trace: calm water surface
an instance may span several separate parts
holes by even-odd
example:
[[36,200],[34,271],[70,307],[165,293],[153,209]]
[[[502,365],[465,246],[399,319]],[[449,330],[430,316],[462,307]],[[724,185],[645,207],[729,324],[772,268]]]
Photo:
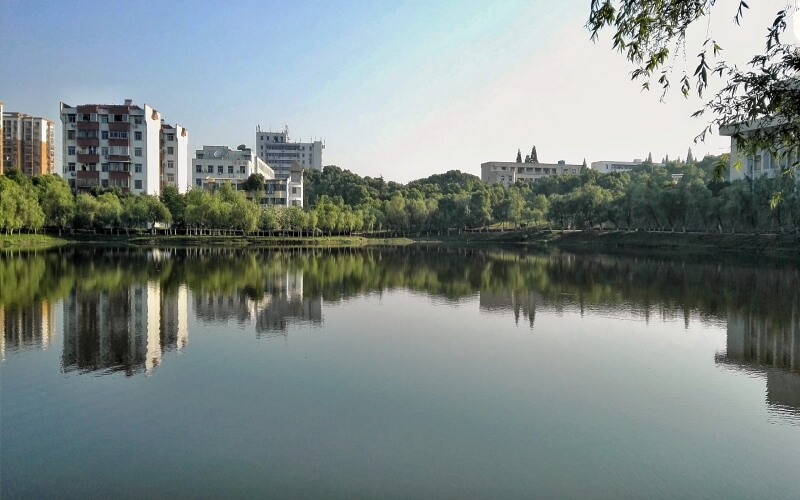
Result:
[[179,497],[424,497],[429,498],[602,497],[800,498],[800,273],[795,263],[729,263],[559,254],[533,255],[506,250],[404,249],[305,251],[71,249],[25,256],[0,256],[0,324],[3,330],[0,368],[1,498]]

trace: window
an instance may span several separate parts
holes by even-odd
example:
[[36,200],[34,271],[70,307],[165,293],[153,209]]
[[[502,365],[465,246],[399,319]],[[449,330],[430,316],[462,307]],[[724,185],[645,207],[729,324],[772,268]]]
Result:
[[196,179],[196,184],[198,187],[202,187],[202,179],[198,179],[200,178]]
[[298,194],[298,188],[296,187],[292,187],[292,194],[294,195]]
[[108,179],[102,179],[101,182],[101,186],[104,187],[108,187],[109,183]]
[[109,152],[109,148],[107,147],[102,147],[101,150],[101,154],[104,156],[108,156]]
[[127,131],[111,131],[108,136],[112,139],[128,139],[129,136]]
[[219,165],[218,168],[218,174],[223,174],[224,172],[224,167],[221,165]]
[[174,174],[167,174],[167,181],[169,182],[173,182],[174,184],[175,178]]
[[109,170],[109,163],[102,163],[101,166],[101,171],[104,172],[108,172]]
[[141,164],[135,164],[134,167],[134,172],[137,173],[142,173],[142,169],[143,165]]
[[208,165],[207,169],[207,173],[213,173],[214,170],[213,165]]
[[228,167],[228,174],[233,174],[234,172],[234,167],[235,166],[231,165],[229,166]]
[[174,147],[168,147],[167,150],[167,154],[171,154],[170,155],[174,154]]
[[87,113],[83,113],[85,114],[81,114],[81,121],[87,122],[91,121],[91,115]]
[[199,151],[196,155],[197,159],[204,159],[204,153],[200,152]]
[[166,139],[168,141],[174,141],[175,139],[175,138],[174,134],[167,134]]
[[142,140],[142,133],[141,131],[137,131],[135,132],[134,133],[134,139],[139,141]]
[[126,146],[112,146],[110,147],[109,148],[109,154],[111,155],[115,155],[128,156],[129,154],[129,148]]
[[136,117],[134,117],[134,123],[139,125],[142,124],[142,117],[138,116]]
[[138,190],[141,190],[142,188],[142,180],[136,179],[138,180],[134,180],[134,188]]
[[143,156],[142,155],[142,149],[141,147],[138,147],[134,148],[134,156],[139,157]]
[[167,163],[167,168],[169,169],[173,169],[174,167],[174,161],[172,160],[168,160]]
[[107,131],[102,131],[101,134],[101,138],[107,140],[109,137],[109,132]]
[[69,162],[68,165],[67,170],[71,172],[74,172],[76,169],[76,164],[73,162]]
[[100,122],[103,123],[108,123],[108,116],[107,114],[103,114],[101,115],[100,116]]
[[68,146],[68,155],[74,155],[76,154],[76,150],[75,146]]
[[67,115],[67,121],[70,123],[75,123],[76,121],[76,115],[74,114],[71,114]]
[[202,165],[198,165],[200,164],[196,165],[196,172],[198,173],[202,173]]
[[239,167],[239,173],[241,174],[245,174],[246,172],[246,167],[242,165],[242,166]]
[[74,140],[76,136],[75,130],[68,130],[67,133],[67,139]]

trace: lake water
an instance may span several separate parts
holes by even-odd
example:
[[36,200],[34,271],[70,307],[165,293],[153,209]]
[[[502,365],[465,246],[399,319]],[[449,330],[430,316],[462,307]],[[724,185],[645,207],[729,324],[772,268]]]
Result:
[[0,256],[0,323],[3,327],[0,400],[2,498],[181,497],[469,498],[602,497],[800,498],[800,272],[796,263],[519,253],[515,251],[413,247],[406,249],[311,250],[307,251],[68,249],[25,256]]

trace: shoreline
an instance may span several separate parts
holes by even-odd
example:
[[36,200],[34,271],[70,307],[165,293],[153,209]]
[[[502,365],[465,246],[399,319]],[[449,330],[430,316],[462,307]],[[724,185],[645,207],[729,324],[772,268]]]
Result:
[[712,255],[716,254],[800,258],[800,236],[789,234],[739,234],[663,232],[509,230],[500,232],[468,233],[446,236],[379,238],[370,238],[359,236],[204,236],[190,235],[112,235],[94,234],[57,236],[37,234],[0,235],[0,252],[45,250],[67,245],[93,245],[100,246],[117,245],[143,247],[200,247],[204,246],[254,248],[354,248],[371,246],[444,245],[452,246],[499,245],[541,250],[553,248],[571,251],[587,252],[598,251],[623,254],[684,255]]

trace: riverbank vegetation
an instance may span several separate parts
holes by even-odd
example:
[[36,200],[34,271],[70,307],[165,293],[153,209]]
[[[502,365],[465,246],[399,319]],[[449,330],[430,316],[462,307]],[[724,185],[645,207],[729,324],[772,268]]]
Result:
[[[800,233],[800,188],[793,177],[751,179],[732,182],[717,180],[712,173],[727,162],[727,156],[709,156],[696,163],[689,153],[686,159],[655,164],[649,161],[630,172],[604,174],[585,168],[580,174],[545,177],[533,183],[519,182],[511,186],[488,185],[473,175],[452,171],[403,184],[358,175],[331,165],[320,171],[305,171],[306,208],[261,205],[262,192],[238,190],[223,184],[215,193],[194,189],[183,195],[169,186],[158,196],[125,194],[118,190],[98,190],[73,196],[66,182],[56,176],[27,177],[15,172],[0,177],[0,230],[7,234],[74,231],[117,235],[143,232],[179,235],[227,237],[273,236],[290,237],[327,236],[438,236],[464,232],[525,227],[529,228],[721,233]],[[772,194],[779,190],[784,196],[775,204]]]

